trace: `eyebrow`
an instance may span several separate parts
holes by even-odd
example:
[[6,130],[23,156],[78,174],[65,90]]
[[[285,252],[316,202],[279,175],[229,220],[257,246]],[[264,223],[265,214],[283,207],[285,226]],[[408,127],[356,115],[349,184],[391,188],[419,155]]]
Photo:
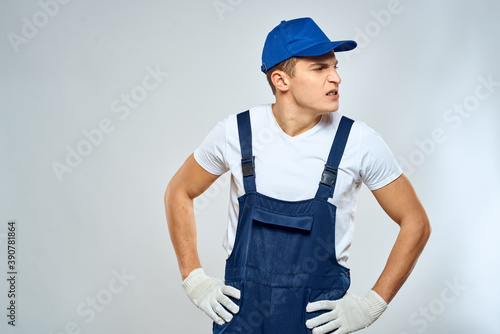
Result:
[[[330,66],[330,64],[325,62],[314,62],[316,63],[312,63],[309,67],[319,66],[326,67]],[[335,60],[334,66],[338,64],[338,60]]]

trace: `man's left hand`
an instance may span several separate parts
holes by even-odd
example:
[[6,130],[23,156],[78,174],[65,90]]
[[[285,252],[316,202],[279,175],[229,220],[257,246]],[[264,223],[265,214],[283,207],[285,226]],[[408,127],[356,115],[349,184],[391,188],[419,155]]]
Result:
[[373,323],[387,308],[387,304],[383,298],[378,295],[375,291],[371,290],[363,299],[351,293],[346,293],[344,297],[338,300],[333,301],[327,300],[316,301],[308,304],[306,310],[308,313],[323,310],[329,311],[307,321],[306,326],[311,329],[313,334],[325,334],[335,331],[335,334],[345,334],[354,332],[367,327]]

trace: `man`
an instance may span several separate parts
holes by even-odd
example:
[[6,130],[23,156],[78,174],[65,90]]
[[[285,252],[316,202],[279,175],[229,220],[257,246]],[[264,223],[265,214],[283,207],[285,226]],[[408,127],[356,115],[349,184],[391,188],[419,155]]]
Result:
[[[192,302],[214,320],[213,333],[340,333],[350,333],[369,326],[380,316],[410,274],[429,237],[430,227],[425,211],[407,178],[403,175],[392,154],[378,134],[362,122],[355,122],[338,113],[340,78],[336,70],[337,64],[335,53],[353,50],[357,44],[353,41],[331,41],[309,17],[282,22],[269,33],[264,46],[261,70],[266,73],[277,103],[252,108],[246,112],[231,115],[215,127],[174,176],[168,186],[165,195],[166,212],[169,229],[183,281],[182,285]],[[350,273],[346,266],[353,228],[355,196],[362,183],[367,185],[383,209],[401,228],[383,271],[371,290],[362,298],[349,293]],[[226,265],[225,282],[206,275],[201,267],[197,252],[193,199],[203,193],[217,178],[230,169],[232,175],[229,220],[224,246],[229,256]],[[266,143],[259,142],[259,134],[264,132],[274,134]]]

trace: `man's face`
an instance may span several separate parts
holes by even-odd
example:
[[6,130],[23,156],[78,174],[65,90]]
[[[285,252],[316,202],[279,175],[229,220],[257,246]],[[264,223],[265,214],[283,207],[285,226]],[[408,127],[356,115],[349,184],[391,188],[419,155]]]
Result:
[[300,57],[296,64],[294,77],[289,78],[290,85],[288,91],[298,107],[317,115],[337,111],[339,107],[339,95],[338,91],[341,80],[336,70],[337,64],[338,63],[333,53],[330,53],[325,55],[313,57]]

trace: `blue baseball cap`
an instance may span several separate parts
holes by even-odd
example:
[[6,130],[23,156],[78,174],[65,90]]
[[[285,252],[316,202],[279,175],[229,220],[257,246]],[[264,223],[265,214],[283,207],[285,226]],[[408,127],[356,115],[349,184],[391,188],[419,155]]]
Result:
[[285,60],[295,56],[317,56],[322,55],[332,50],[336,52],[349,51],[357,47],[357,43],[351,40],[335,41],[331,41],[319,27],[311,18],[300,18],[287,21],[284,20],[269,33],[266,39],[262,55],[262,62],[261,69],[265,74],[272,67]]

